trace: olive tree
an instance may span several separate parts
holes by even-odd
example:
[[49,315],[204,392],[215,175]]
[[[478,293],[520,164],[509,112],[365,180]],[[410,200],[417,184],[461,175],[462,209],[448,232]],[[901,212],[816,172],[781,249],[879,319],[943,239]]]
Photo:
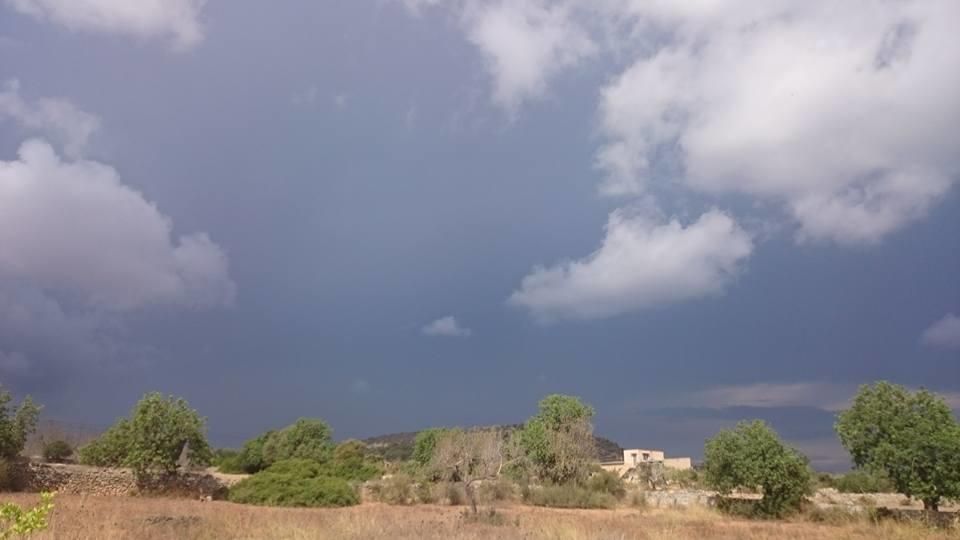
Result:
[[850,408],[840,412],[835,427],[842,444],[850,453],[854,464],[859,468],[885,474],[893,483],[899,493],[922,500],[926,510],[937,511],[942,499],[960,499],[960,427],[946,402],[940,397],[926,390],[912,392],[901,386],[885,382],[861,386]]
[[133,469],[138,478],[143,478],[147,473],[157,472],[165,474],[175,473],[183,453],[189,465],[207,465],[213,456],[205,435],[205,420],[182,399],[171,396],[165,397],[158,393],[147,393],[134,407],[129,418],[121,419],[105,433],[80,451],[81,461],[92,464],[111,466],[127,466]]
[[593,437],[593,427],[591,421],[595,410],[577,397],[553,394],[540,401],[538,413],[527,421],[521,433],[520,443],[539,478],[560,484],[585,479],[596,456],[595,441]]
[[722,495],[728,495],[735,490],[741,489],[752,490],[759,489],[763,495],[756,508],[762,515],[779,516],[798,509],[811,489],[811,476],[806,458],[794,449],[783,444],[774,430],[759,419],[749,422],[739,422],[735,428],[722,431],[707,442],[705,448],[705,481]]
[[510,451],[510,436],[499,429],[481,429],[473,430],[452,429],[444,431],[437,436],[433,455],[428,466],[436,476],[447,481],[462,483],[473,512],[477,513],[477,503],[473,484],[478,481],[496,479],[513,457]]
[[34,403],[28,395],[13,411],[10,406],[12,399],[10,393],[0,387],[0,458],[10,459],[16,457],[23,450],[28,436],[35,431],[39,417],[40,407]]

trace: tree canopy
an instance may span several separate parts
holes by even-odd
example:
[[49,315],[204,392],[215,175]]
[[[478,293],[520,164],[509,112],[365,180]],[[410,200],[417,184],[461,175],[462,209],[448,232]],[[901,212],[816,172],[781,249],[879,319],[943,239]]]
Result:
[[529,419],[521,433],[520,442],[537,475],[541,478],[559,484],[583,479],[588,471],[596,453],[591,421],[595,410],[577,397],[553,394],[540,401],[538,413]]
[[883,473],[890,479],[899,492],[922,501],[927,510],[937,510],[942,499],[960,499],[960,427],[946,402],[940,397],[926,390],[912,392],[901,386],[885,382],[862,386],[854,399],[852,406],[839,414],[835,427],[843,445],[850,453],[856,467]]
[[13,458],[20,454],[24,447],[28,436],[35,431],[39,417],[40,407],[34,403],[28,395],[15,410],[11,410],[10,403],[13,397],[5,390],[0,387],[0,458]]
[[811,477],[806,458],[796,450],[783,444],[774,430],[760,420],[741,422],[734,428],[722,431],[705,444],[705,481],[721,494],[726,495],[737,489],[753,490],[759,488],[763,495],[756,508],[763,515],[779,516],[798,509],[804,497],[811,490]]
[[100,437],[80,450],[81,461],[89,464],[107,466],[129,466],[140,477],[149,472],[173,473],[177,470],[180,458],[185,449],[187,462],[192,465],[206,465],[211,461],[212,455],[205,433],[205,420],[182,399],[171,396],[165,397],[158,393],[147,393],[134,407],[129,418],[122,418]]

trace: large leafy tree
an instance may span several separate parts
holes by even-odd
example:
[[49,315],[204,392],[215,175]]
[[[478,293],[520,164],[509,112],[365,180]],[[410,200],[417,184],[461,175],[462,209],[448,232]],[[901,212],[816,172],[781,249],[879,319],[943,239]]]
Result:
[[316,419],[300,418],[293,424],[271,434],[267,437],[262,449],[263,461],[267,466],[278,461],[289,459],[305,459],[323,463],[330,459],[334,448],[332,440],[332,430],[326,422]]
[[0,458],[14,458],[23,450],[27,437],[35,431],[39,417],[40,407],[33,402],[28,395],[15,409],[11,409],[10,404],[12,398],[9,392],[0,388]]
[[922,501],[926,510],[937,510],[942,499],[960,499],[960,427],[946,402],[940,397],[926,390],[912,392],[901,386],[885,382],[862,386],[854,399],[852,406],[839,414],[835,427],[842,444],[849,451],[856,467],[886,474],[899,492]]
[[577,397],[553,394],[540,401],[538,413],[527,421],[521,434],[520,442],[529,460],[540,478],[558,483],[582,480],[588,472],[596,453],[595,443],[592,434],[592,418],[595,412],[592,407],[584,403]]
[[187,462],[192,465],[204,465],[210,462],[212,454],[205,435],[205,420],[182,399],[171,396],[165,397],[158,393],[148,393],[136,404],[129,418],[121,419],[99,438],[81,450],[81,460],[91,464],[113,466],[129,466],[141,479],[146,473],[158,472],[166,474],[174,473],[178,467],[181,455],[186,451]]
[[739,423],[734,429],[722,431],[705,444],[705,481],[722,495],[729,495],[733,490],[744,489],[749,490],[760,489],[763,496],[757,505],[757,510],[764,515],[779,516],[798,509],[811,488],[811,476],[806,458],[794,449],[783,444],[774,430],[760,420]]

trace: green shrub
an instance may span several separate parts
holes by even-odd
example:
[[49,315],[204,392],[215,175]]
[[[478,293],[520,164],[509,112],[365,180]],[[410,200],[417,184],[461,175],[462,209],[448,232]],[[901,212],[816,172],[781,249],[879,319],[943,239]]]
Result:
[[664,477],[668,485],[684,488],[699,488],[702,484],[702,480],[697,470],[692,468],[683,470],[671,469],[665,470]]
[[841,476],[836,480],[835,485],[836,489],[843,493],[879,493],[896,492],[895,487],[891,481],[885,475],[862,470],[855,470]]
[[331,460],[325,464],[327,475],[353,481],[361,482],[382,476],[382,468],[368,457],[364,443],[354,440],[349,440],[340,444],[334,449]]
[[[254,474],[265,469],[276,462],[291,459],[308,459],[323,463],[331,459],[334,449],[331,437],[333,431],[323,420],[301,418],[291,425],[279,430],[270,430],[246,442],[235,457],[225,459],[218,467],[221,472]],[[359,475],[370,474],[370,470]]]
[[47,528],[49,515],[54,506],[52,501],[54,495],[50,493],[40,493],[40,503],[34,508],[26,510],[11,502],[0,504],[0,539],[23,538],[34,533],[43,531]]
[[241,481],[229,490],[229,500],[237,503],[267,506],[300,507],[339,507],[359,504],[359,498],[355,490],[344,479],[325,477],[308,477],[272,472],[265,470]]
[[816,488],[836,488],[837,478],[833,475],[829,473],[822,472],[815,475],[814,481]]
[[96,466],[123,466],[127,456],[127,451],[131,443],[130,438],[130,425],[126,419],[120,419],[98,438],[81,447],[78,451],[80,464]]
[[267,437],[262,447],[263,462],[268,466],[275,462],[288,459],[309,459],[320,462],[324,462],[330,459],[333,449],[331,436],[333,431],[323,420],[300,418],[294,424],[272,433]]
[[52,463],[61,463],[69,459],[73,453],[73,449],[70,444],[62,440],[54,440],[44,445],[43,450],[43,456],[45,461]]
[[607,471],[601,471],[591,476],[587,481],[586,486],[588,490],[600,493],[605,493],[611,495],[617,499],[623,499],[626,494],[626,489],[623,481],[617,474]]
[[607,493],[592,491],[584,487],[571,484],[564,485],[550,485],[537,489],[528,490],[526,501],[530,505],[561,508],[581,508],[585,509],[598,508],[614,508],[618,502],[615,497]]
[[414,443],[414,447],[411,460],[419,466],[426,466],[432,459],[436,445],[436,441],[443,435],[446,429],[442,428],[430,428],[417,433]]

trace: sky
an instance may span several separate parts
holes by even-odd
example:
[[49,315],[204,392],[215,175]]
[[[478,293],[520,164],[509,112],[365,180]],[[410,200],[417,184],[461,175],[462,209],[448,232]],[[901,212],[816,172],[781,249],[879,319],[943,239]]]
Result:
[[578,395],[596,408],[595,431],[622,444],[700,458],[704,439],[742,419],[763,418],[821,469],[842,470],[850,464],[831,426],[860,385],[881,379],[938,392],[960,410],[960,50],[956,30],[960,6],[955,0],[727,0],[350,0],[267,2],[248,0],[0,0],[0,383],[18,398],[30,393],[56,420],[103,428],[150,390],[184,397],[207,418],[212,442],[230,446],[301,417],[323,417],[340,439],[443,426],[522,422],[550,392]]

